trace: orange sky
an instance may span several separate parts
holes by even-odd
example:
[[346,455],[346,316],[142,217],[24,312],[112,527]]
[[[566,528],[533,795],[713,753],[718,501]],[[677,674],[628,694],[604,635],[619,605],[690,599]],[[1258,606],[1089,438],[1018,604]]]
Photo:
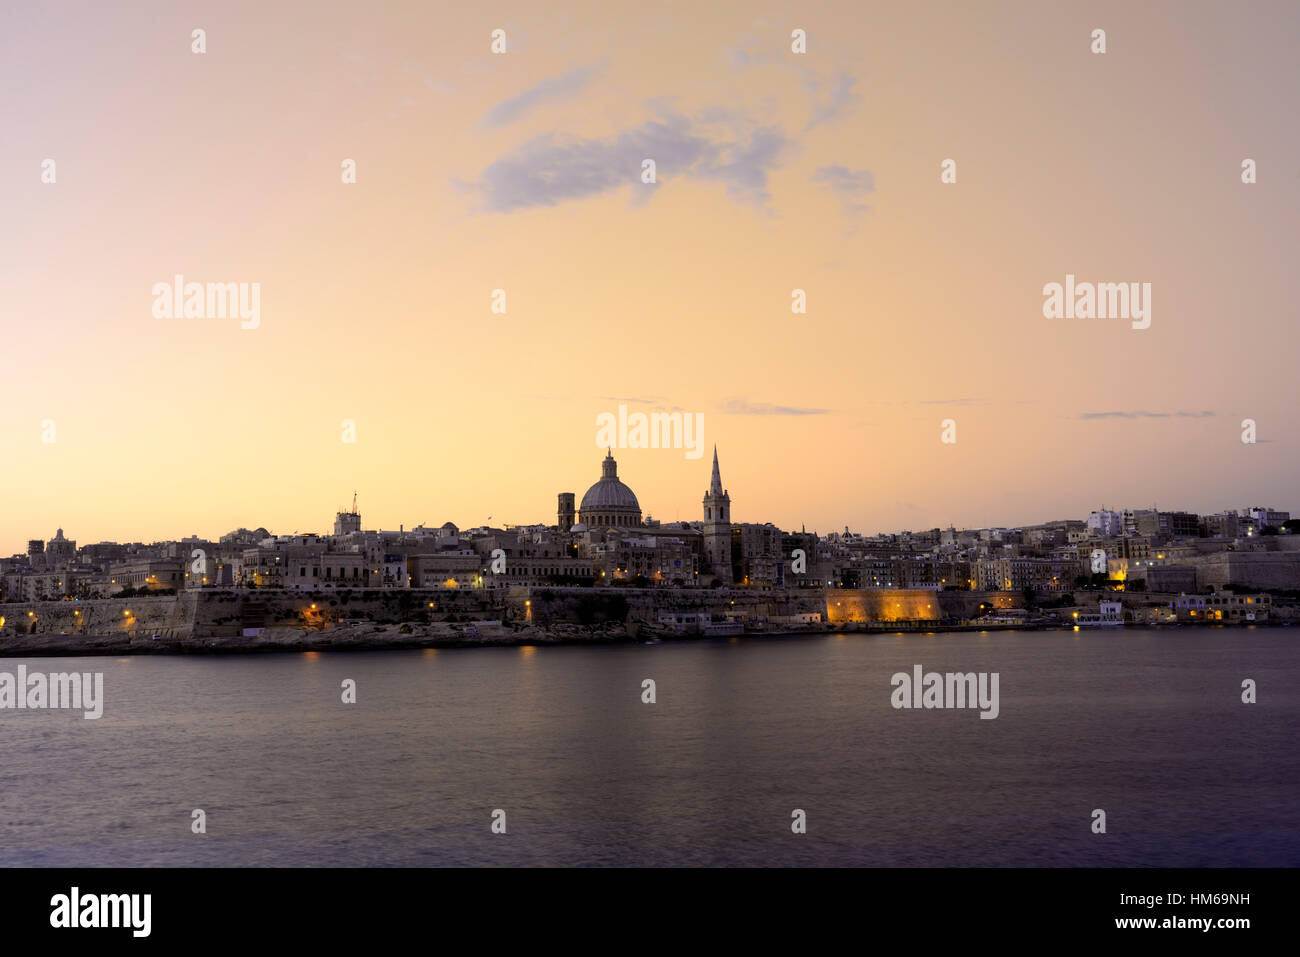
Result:
[[[1123,4],[739,4],[505,4],[485,13],[448,4],[156,4],[123,13],[92,3],[0,12],[0,164],[3,447],[0,555],[61,528],[78,542],[217,536],[237,526],[321,532],[357,488],[366,527],[554,521],[556,491],[583,492],[600,474],[594,417],[617,409],[703,412],[707,447],[717,442],[735,519],[830,531],[1028,523],[1110,507],[1292,507],[1299,462],[1294,415],[1296,213],[1300,206],[1295,5]],[[614,451],[645,512],[664,520],[699,518],[710,462],[672,449]],[[1153,324],[1043,318],[1043,285],[1079,279],[1153,284]],[[261,321],[154,318],[152,286],[178,273],[193,281],[261,283]],[[657,184],[640,183],[642,153],[659,163]],[[1256,419],[1260,443],[1242,445],[1240,421]],[[1258,161],[1259,183],[1239,182],[1244,157]],[[793,288],[807,290],[808,314],[790,313]],[[1089,52],[1093,28],[1107,30],[1107,54]],[[958,183],[939,183],[944,158],[957,160]],[[957,444],[939,443],[944,418],[957,420]],[[793,28],[807,30],[807,54],[789,51]],[[489,52],[492,29],[506,30],[507,54]],[[344,158],[357,161],[357,184],[339,182]],[[207,53],[191,53],[193,28],[207,30]],[[56,160],[57,183],[41,183],[43,159]],[[496,288],[507,291],[506,315],[489,309]],[[356,421],[356,443],[341,442],[342,419]]]

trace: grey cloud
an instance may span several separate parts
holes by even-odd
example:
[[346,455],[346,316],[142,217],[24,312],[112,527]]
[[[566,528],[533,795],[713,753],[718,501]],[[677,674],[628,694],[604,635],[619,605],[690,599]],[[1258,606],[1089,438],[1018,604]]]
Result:
[[786,66],[781,50],[788,49],[781,43],[769,45],[754,34],[748,34],[741,39],[737,45],[726,49],[725,54],[734,70],[740,71],[752,66]]
[[874,178],[869,170],[852,170],[841,165],[819,167],[812,176],[812,181],[830,189],[840,197],[846,213],[850,215],[859,215],[869,208],[864,201],[867,195],[875,191]]
[[823,80],[806,63],[808,58],[801,56],[791,56],[789,52],[789,34],[785,31],[775,31],[761,36],[752,33],[745,36],[736,45],[725,49],[725,56],[734,71],[744,71],[752,67],[775,67],[796,72],[803,77],[804,86],[812,101],[812,112],[805,132],[823,123],[833,121],[859,102],[861,97],[853,91],[857,81],[846,69],[840,69],[836,72],[826,95],[822,96]]
[[813,112],[805,131],[808,131],[823,123],[833,121],[853,107],[862,98],[852,91],[856,83],[856,79],[847,73],[841,72],[836,75],[832,89],[824,100],[819,99],[817,95],[821,82],[816,79],[809,79],[806,84],[813,98]]
[[1138,410],[1128,411],[1086,412],[1080,417],[1085,420],[1116,418],[1128,419],[1147,418],[1168,418],[1172,417],[1185,418],[1201,418],[1214,417],[1215,413],[1211,411],[1195,411],[1181,410],[1173,412],[1154,412]]
[[716,154],[722,156],[722,162],[705,162],[694,172],[702,177],[725,182],[731,195],[736,198],[765,202],[771,198],[766,189],[768,171],[778,165],[781,156],[789,144],[783,133],[777,127],[765,127],[754,131],[747,142],[723,144]]
[[487,128],[497,128],[508,124],[520,118],[537,106],[549,102],[561,101],[580,92],[604,71],[605,65],[602,63],[583,67],[545,79],[529,89],[493,107],[483,118],[482,125]]
[[599,400],[629,404],[652,405],[663,401],[662,397],[641,398],[637,397],[629,397],[599,396]]
[[680,175],[725,182],[732,196],[762,205],[770,198],[766,190],[768,171],[776,166],[788,142],[777,127],[757,129],[745,140],[714,139],[696,128],[689,119],[672,114],[604,139],[582,139],[550,134],[533,139],[485,167],[477,186],[489,210],[502,212],[557,204],[566,200],[586,198],[630,183],[646,189],[639,180],[643,159],[655,159],[657,175],[669,178]]
[[795,416],[818,415],[829,414],[830,410],[814,408],[802,408],[777,405],[766,403],[752,403],[744,399],[731,399],[721,404],[720,408],[727,413],[741,415],[776,415]]

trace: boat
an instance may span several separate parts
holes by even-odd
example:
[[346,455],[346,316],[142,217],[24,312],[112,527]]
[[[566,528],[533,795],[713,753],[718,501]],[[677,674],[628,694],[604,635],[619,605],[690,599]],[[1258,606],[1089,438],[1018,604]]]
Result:
[[1073,624],[1078,627],[1095,628],[1123,627],[1125,623],[1122,618],[1115,618],[1096,613],[1088,613],[1079,615],[1073,619]]
[[1122,603],[1117,601],[1100,601],[1098,612],[1078,613],[1074,614],[1073,623],[1079,627],[1097,628],[1122,627],[1124,624]]

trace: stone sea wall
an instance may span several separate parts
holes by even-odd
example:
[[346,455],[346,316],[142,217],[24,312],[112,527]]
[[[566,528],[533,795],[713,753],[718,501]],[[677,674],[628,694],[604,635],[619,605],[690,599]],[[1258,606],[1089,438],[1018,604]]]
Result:
[[503,590],[361,590],[329,592],[203,590],[171,596],[0,604],[0,635],[71,635],[177,639],[239,637],[246,629],[279,628],[325,630],[346,625],[455,622],[494,620],[543,628],[565,625],[592,626],[616,622],[657,622],[660,613],[707,614],[716,618],[775,619],[784,616],[817,614],[830,623],[881,622],[974,617],[982,600],[1001,608],[1019,605],[1021,596],[1002,593],[942,592],[923,590],[872,590],[778,589],[766,592],[740,588],[571,588],[546,586]]
[[245,591],[206,590],[170,596],[66,601],[0,603],[1,634],[131,635],[168,638],[231,637],[241,635],[244,629],[274,627],[327,628],[346,621],[383,623],[432,620],[466,620],[501,617],[502,597],[472,590],[357,590],[349,592]]

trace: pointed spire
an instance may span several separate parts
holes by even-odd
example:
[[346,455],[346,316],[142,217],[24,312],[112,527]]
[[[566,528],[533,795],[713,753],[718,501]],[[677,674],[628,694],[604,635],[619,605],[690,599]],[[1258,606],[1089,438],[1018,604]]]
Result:
[[720,476],[720,471],[716,443],[715,443],[712,474],[710,488],[710,494],[716,496],[721,496],[724,492]]

